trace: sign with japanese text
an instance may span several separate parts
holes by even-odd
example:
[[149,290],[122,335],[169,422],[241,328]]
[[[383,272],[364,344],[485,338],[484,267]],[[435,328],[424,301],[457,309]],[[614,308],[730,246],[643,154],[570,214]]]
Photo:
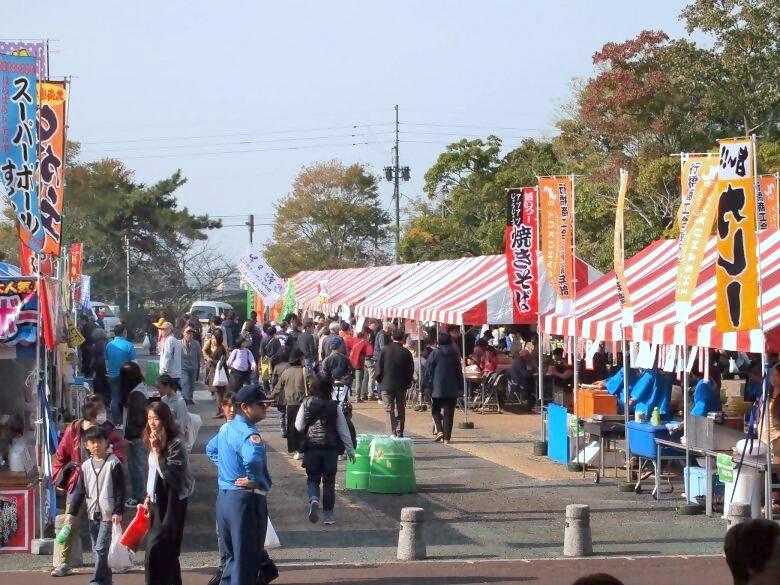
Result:
[[82,263],[83,243],[73,243],[69,248],[69,278],[72,283],[81,275],[82,267]]
[[238,270],[244,278],[261,296],[266,303],[272,303],[281,298],[285,290],[284,282],[281,278],[268,264],[262,255],[254,250],[250,246],[238,259]]
[[778,215],[780,213],[778,197],[778,174],[773,175],[765,175],[759,177],[759,206],[762,202],[765,208],[766,225],[764,229],[778,229],[780,222]]
[[43,251],[54,256],[60,256],[64,181],[65,115],[67,92],[65,82],[54,82],[46,81],[39,84],[40,173],[40,191],[39,203],[41,219],[45,235]]
[[624,257],[624,217],[625,203],[630,180],[629,173],[621,168],[620,173],[619,191],[617,201],[613,242],[613,258],[617,293],[622,312],[622,325],[633,325],[633,308],[625,274]]
[[734,483],[734,462],[732,457],[724,453],[718,453],[716,459],[716,465],[719,479],[725,483]]
[[47,75],[48,71],[47,66],[47,45],[45,41],[0,41],[0,53],[9,55],[30,57],[35,59],[38,78],[43,80]]
[[757,329],[759,325],[758,304],[758,273],[756,207],[754,177],[754,145],[750,138],[720,140],[720,160],[717,190],[718,205],[717,210],[717,239],[718,257],[716,267],[716,329],[721,332],[739,331]]
[[558,301],[556,311],[561,308],[566,313],[573,297],[574,273],[572,244],[573,210],[571,205],[573,192],[571,177],[539,177],[540,227],[543,259],[547,276],[555,289]]
[[45,237],[39,207],[36,171],[38,160],[38,134],[36,125],[37,89],[36,58],[0,54],[0,131],[0,174],[18,222],[20,237],[34,252],[41,252]]
[[505,255],[508,281],[512,294],[514,310],[519,318],[518,323],[533,323],[537,317],[538,305],[537,243],[536,226],[537,192],[535,188],[507,189],[507,217],[505,239]]
[[35,343],[37,338],[38,305],[37,288],[37,281],[33,278],[0,278],[0,346],[14,346],[18,344],[22,345]]
[[317,285],[318,295],[318,299],[320,303],[326,303],[330,300],[329,285],[329,280],[324,279],[318,281]]
[[678,216],[680,220],[680,253],[675,294],[675,307],[678,322],[683,323],[687,322],[693,297],[703,260],[705,249],[711,233],[717,207],[717,199],[716,192],[719,163],[718,155],[686,155],[681,158],[681,179],[683,199]]

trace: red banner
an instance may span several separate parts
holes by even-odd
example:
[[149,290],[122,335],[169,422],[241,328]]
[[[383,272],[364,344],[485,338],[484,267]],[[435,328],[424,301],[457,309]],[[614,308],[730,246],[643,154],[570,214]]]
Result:
[[19,264],[22,275],[29,276],[37,276],[39,263],[42,276],[53,276],[53,263],[51,254],[43,253],[36,255],[31,248],[24,243],[20,238],[19,242],[20,246]]
[[70,262],[69,271],[69,278],[71,282],[75,281],[82,273],[82,263],[83,243],[77,243],[71,245],[69,249]]
[[536,229],[537,211],[537,193],[534,187],[507,190],[507,215],[505,239],[505,253],[508,281],[512,293],[514,310],[519,318],[516,323],[534,323],[537,317],[538,304],[537,233]]

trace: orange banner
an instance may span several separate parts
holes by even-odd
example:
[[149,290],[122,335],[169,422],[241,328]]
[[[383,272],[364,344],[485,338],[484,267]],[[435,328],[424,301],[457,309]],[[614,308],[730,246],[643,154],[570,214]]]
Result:
[[778,174],[773,175],[765,175],[759,177],[759,215],[761,212],[761,205],[763,204],[765,211],[765,224],[764,229],[778,229],[780,222],[777,214],[780,212],[778,198]]
[[718,201],[716,195],[719,161],[719,155],[692,155],[684,154],[681,159],[681,180],[683,199],[678,216],[680,231],[680,255],[675,294],[675,305],[678,322],[686,323],[689,315],[691,303],[701,268],[707,242],[711,233]]
[[630,181],[629,173],[621,168],[620,173],[619,191],[617,201],[613,242],[613,259],[617,292],[622,311],[622,321],[624,325],[631,325],[633,321],[633,309],[625,275],[624,256],[624,220],[625,202]]
[[728,332],[755,329],[759,327],[758,286],[758,272],[756,198],[754,179],[754,144],[750,138],[720,140],[720,164],[717,188],[718,196],[717,220],[718,258],[716,269],[716,329],[721,332]]
[[568,312],[567,306],[573,298],[574,272],[572,245],[573,217],[573,190],[571,177],[539,177],[540,227],[543,259],[548,279],[554,286],[559,304],[557,310],[562,308],[562,312]]
[[67,96],[66,83],[46,81],[39,84],[40,122],[39,128],[40,136],[40,165],[39,169],[40,189],[39,199],[41,218],[45,234],[45,242],[42,251],[58,257],[61,252],[61,238],[64,185],[65,112]]

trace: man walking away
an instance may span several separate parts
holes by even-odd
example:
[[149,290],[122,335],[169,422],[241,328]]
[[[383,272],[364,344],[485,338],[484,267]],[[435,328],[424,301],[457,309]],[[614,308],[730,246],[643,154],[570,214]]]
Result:
[[432,403],[432,415],[436,429],[433,441],[442,441],[446,444],[450,444],[455,409],[458,395],[463,386],[463,381],[460,357],[449,333],[443,332],[438,335],[438,346],[431,354],[426,364],[425,376],[422,387],[431,389]]
[[194,390],[200,369],[202,356],[201,347],[200,343],[195,338],[195,331],[189,324],[184,331],[184,338],[182,342],[182,376],[181,380],[182,396],[188,405],[194,405]]
[[175,421],[178,426],[185,443],[188,436],[190,423],[190,418],[186,403],[178,391],[178,382],[166,374],[162,374],[158,377],[157,384],[157,388],[161,397],[162,402],[166,403],[174,416]]
[[304,324],[304,330],[298,337],[298,347],[304,356],[305,366],[309,374],[312,374],[314,366],[317,361],[317,347],[314,334],[314,322],[308,319]]
[[402,344],[405,335],[401,329],[397,327],[392,334],[392,343],[384,347],[380,353],[376,368],[376,378],[380,385],[382,398],[387,413],[386,434],[402,437],[404,432],[406,391],[413,384],[414,368],[414,362],[411,353]]
[[340,339],[339,335],[340,327],[338,322],[333,321],[329,326],[329,333],[321,337],[319,347],[319,359],[322,363],[329,354],[331,347],[331,343],[335,337]]
[[150,309],[145,318],[144,325],[144,331],[149,340],[149,355],[153,356],[157,355],[157,347],[159,331],[155,325],[157,321],[157,317],[155,309]]
[[182,357],[183,349],[182,342],[173,335],[173,325],[169,322],[165,322],[160,329],[161,329],[163,337],[163,343],[159,369],[159,374],[166,374],[176,382],[176,387],[179,387],[182,374]]
[[114,327],[115,338],[111,342],[107,344],[105,351],[109,384],[111,389],[110,406],[112,421],[116,425],[123,425],[122,406],[122,399],[120,385],[120,369],[125,362],[137,360],[136,351],[133,345],[127,338],[127,329],[125,325],[121,323]]
[[[374,344],[374,359],[376,363],[379,359],[382,349],[386,346],[391,344],[392,340],[391,336],[393,331],[393,325],[391,321],[386,321],[383,326],[383,328],[376,333]],[[381,385],[375,373],[374,378],[375,383],[374,393],[381,398]]]
[[354,377],[353,388],[357,401],[361,402],[368,397],[366,396],[365,367],[366,353],[368,346],[366,340],[366,334],[364,330],[357,333],[356,340],[351,349],[349,357],[351,365],[354,371]]

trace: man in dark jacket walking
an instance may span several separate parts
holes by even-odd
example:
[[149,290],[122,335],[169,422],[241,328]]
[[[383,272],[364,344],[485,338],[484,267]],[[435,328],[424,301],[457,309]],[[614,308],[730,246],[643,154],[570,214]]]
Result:
[[314,323],[310,320],[304,321],[304,331],[298,335],[297,342],[297,346],[303,354],[306,368],[310,376],[313,372],[314,364],[317,362],[317,343],[314,334]]
[[458,395],[463,388],[463,373],[459,354],[452,341],[450,333],[443,332],[438,335],[438,346],[431,354],[426,364],[426,370],[423,388],[431,388],[432,403],[432,415],[436,429],[434,441],[442,441],[446,444],[450,444],[455,409]]
[[386,434],[403,437],[405,418],[405,410],[406,392],[413,382],[414,368],[414,363],[412,355],[402,344],[404,337],[404,332],[400,328],[394,330],[392,334],[392,342],[382,349],[377,362],[375,378],[380,384],[382,399],[387,413],[386,426]]

